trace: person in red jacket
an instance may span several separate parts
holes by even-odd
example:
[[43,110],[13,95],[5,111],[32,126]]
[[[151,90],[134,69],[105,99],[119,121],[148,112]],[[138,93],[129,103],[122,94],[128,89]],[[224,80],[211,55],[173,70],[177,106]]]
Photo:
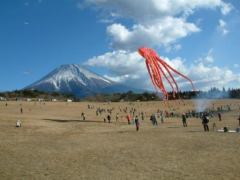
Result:
[[127,117],[128,124],[132,124],[130,123],[131,119],[132,119],[130,114],[128,114]]

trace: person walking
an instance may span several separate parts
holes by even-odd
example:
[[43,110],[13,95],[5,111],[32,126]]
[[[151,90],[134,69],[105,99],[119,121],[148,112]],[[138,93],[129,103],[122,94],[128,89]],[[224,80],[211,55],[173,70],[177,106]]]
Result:
[[157,120],[154,114],[153,113],[150,117],[150,121],[151,121],[153,126],[157,126],[158,125]]
[[209,131],[208,122],[209,124],[209,119],[207,115],[208,114],[204,114],[202,117],[202,122],[204,129],[205,133],[207,131]]
[[187,127],[187,119],[185,114],[183,112],[182,117],[182,119],[183,127]]
[[139,124],[140,126],[138,116],[136,114],[135,119],[136,131],[139,131]]

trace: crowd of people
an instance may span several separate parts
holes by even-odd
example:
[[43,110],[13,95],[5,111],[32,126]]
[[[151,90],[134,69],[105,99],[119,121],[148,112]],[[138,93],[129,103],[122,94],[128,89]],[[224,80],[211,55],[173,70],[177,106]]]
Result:
[[[130,125],[135,125],[137,131],[139,131],[140,125],[148,119],[153,126],[158,126],[160,121],[162,125],[165,121],[171,121],[172,118],[177,119],[182,122],[182,126],[187,129],[189,119],[196,118],[200,119],[203,126],[204,131],[207,132],[209,131],[209,123],[211,119],[214,119],[213,117],[216,117],[212,123],[213,130],[215,130],[218,122],[216,120],[217,118],[219,122],[223,121],[222,113],[231,111],[232,109],[231,105],[217,106],[213,104],[212,108],[208,108],[201,112],[197,112],[196,110],[189,110],[183,113],[181,113],[175,109],[171,108],[161,110],[161,108],[156,108],[155,106],[155,111],[151,112],[145,111],[141,103],[135,104],[130,102],[130,103],[121,106],[115,107],[117,106],[111,106],[111,103],[109,102],[98,107],[95,105],[88,104],[87,107],[88,111],[95,112],[96,117],[103,119],[103,123],[126,123]],[[88,119],[87,115],[85,115],[89,113],[81,112],[80,118],[84,121]],[[21,127],[21,122],[19,119],[16,124],[16,127]],[[237,119],[239,128],[240,126],[240,113]],[[23,107],[20,103],[20,113],[23,114]],[[5,106],[8,107],[8,103],[6,103]],[[182,104],[183,106],[186,104]]]
[[[126,123],[130,125],[135,124],[136,128],[136,131],[139,131],[140,124],[144,122],[144,120],[149,120],[153,126],[158,126],[159,124],[158,122],[164,123],[167,119],[175,118],[176,119],[182,120],[182,123],[183,127],[188,127],[188,119],[191,118],[195,118],[200,119],[200,122],[203,126],[204,131],[207,132],[209,131],[209,124],[210,120],[216,117],[220,123],[222,120],[222,115],[223,113],[231,111],[231,104],[229,105],[225,105],[217,106],[213,104],[212,108],[208,108],[201,112],[197,112],[196,110],[190,110],[183,113],[179,113],[179,112],[172,108],[169,108],[169,112],[168,110],[162,110],[158,109],[154,112],[150,114],[149,113],[149,112],[144,111],[143,108],[134,106],[134,103],[129,103],[129,106],[125,106],[123,107],[119,106],[118,108],[114,107],[107,108],[97,107],[96,109],[92,106],[91,105],[91,109],[95,109],[96,113],[96,116],[103,116],[103,119],[105,123],[111,123],[113,122],[118,123],[123,122],[123,124],[126,119]],[[217,122],[213,121],[212,122],[213,126],[213,130],[215,130],[217,126]],[[240,114],[238,119],[239,123],[239,127],[240,125]],[[87,106],[90,107],[90,105]]]

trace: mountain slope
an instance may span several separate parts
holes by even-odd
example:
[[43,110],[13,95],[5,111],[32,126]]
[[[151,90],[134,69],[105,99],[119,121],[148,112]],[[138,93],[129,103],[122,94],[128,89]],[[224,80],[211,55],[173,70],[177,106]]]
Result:
[[84,97],[89,95],[93,95],[97,93],[106,93],[121,92],[125,92],[133,89],[120,84],[115,83],[80,66],[80,65],[71,64],[69,65],[63,65],[57,68],[44,77],[38,81],[28,86],[23,89],[34,89],[42,91],[67,93],[72,94],[78,97]]

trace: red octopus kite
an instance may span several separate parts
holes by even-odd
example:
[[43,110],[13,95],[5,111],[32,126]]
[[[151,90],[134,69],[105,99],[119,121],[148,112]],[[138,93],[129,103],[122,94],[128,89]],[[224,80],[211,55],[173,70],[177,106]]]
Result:
[[173,75],[174,73],[182,77],[190,82],[193,89],[194,90],[195,90],[194,86],[191,80],[191,79],[179,72],[168,64],[158,56],[156,52],[149,48],[143,47],[138,49],[139,54],[144,58],[145,58],[146,65],[153,84],[156,90],[161,90],[161,91],[166,99],[168,99],[168,93],[163,82],[163,78],[165,78],[171,88],[173,93],[173,97],[175,97],[175,94],[179,92],[179,88],[177,83]]

